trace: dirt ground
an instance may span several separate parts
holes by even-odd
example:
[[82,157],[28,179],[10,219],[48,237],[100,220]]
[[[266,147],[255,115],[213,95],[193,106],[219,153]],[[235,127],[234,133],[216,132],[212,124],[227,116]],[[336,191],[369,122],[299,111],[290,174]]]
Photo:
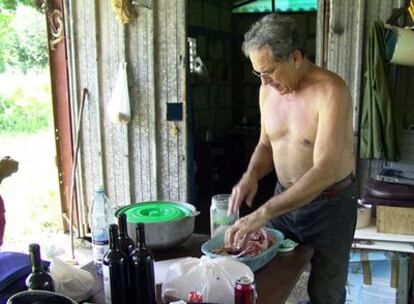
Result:
[[19,171],[4,180],[0,186],[0,192],[5,202],[6,214],[6,227],[4,244],[1,250],[26,251],[29,243],[34,242],[45,243],[51,236],[62,234],[61,208],[60,203],[57,173],[55,162],[55,147],[52,128],[35,134],[5,135],[0,134],[0,157],[10,156],[19,162]]

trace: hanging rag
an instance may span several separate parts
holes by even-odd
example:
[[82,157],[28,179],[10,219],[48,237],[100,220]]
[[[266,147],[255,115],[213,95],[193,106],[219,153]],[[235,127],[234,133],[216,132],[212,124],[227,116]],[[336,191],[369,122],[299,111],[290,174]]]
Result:
[[122,24],[126,24],[130,22],[136,14],[132,5],[131,0],[111,0],[112,4],[112,7],[116,15],[117,20]]
[[107,109],[108,115],[111,121],[117,124],[125,124],[129,122],[131,118],[130,103],[128,86],[127,73],[126,67],[127,63],[123,60],[120,64],[116,80],[115,85],[112,92],[111,98],[108,104]]
[[365,74],[365,83],[362,107],[360,138],[360,158],[383,158],[390,161],[397,160],[401,154],[402,118],[398,104],[392,100],[392,96],[386,72],[385,49],[385,38],[386,30],[382,22],[374,22],[370,29],[368,37],[366,58],[367,66],[367,70]]

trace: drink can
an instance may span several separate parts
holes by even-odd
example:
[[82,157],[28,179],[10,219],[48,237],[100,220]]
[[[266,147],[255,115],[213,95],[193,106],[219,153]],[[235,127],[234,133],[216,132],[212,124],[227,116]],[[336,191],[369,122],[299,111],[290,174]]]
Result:
[[201,293],[197,291],[191,291],[190,293],[189,291],[187,302],[190,303],[203,303],[203,297]]
[[237,280],[235,284],[235,304],[255,304],[256,302],[257,294],[255,288],[255,284],[254,279],[244,276]]

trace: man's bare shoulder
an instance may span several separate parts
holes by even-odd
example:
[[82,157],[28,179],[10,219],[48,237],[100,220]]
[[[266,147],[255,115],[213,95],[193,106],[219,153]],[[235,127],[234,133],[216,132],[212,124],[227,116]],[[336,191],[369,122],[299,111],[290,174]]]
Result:
[[338,75],[332,72],[322,68],[318,67],[316,71],[314,72],[314,76],[312,84],[313,90],[320,98],[319,100],[322,102],[332,102],[334,103],[344,101],[350,101],[350,94],[349,89],[344,79]]
[[263,85],[263,83],[260,87],[259,94],[259,100],[260,106],[263,106],[264,103],[268,98],[271,93],[272,89],[269,85]]

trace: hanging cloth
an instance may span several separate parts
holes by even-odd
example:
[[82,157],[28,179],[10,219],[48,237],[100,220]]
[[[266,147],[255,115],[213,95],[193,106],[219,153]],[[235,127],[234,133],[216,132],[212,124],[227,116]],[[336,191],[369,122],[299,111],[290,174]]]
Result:
[[370,29],[368,37],[366,59],[367,67],[362,107],[360,138],[360,158],[383,158],[387,160],[397,160],[401,154],[402,120],[400,110],[397,103],[392,100],[392,96],[386,73],[385,50],[385,33],[386,31],[382,22],[374,22]]
[[131,21],[135,15],[135,12],[130,0],[111,0],[112,4],[112,7],[116,15],[117,20],[121,23],[124,24],[131,22]]

